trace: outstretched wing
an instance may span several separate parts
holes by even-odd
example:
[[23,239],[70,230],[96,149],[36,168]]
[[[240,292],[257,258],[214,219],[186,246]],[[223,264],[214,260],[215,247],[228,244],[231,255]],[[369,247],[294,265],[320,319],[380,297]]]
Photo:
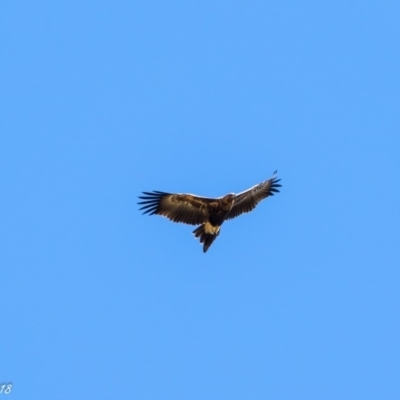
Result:
[[281,186],[279,183],[280,179],[277,179],[277,174],[275,170],[273,177],[243,192],[239,193],[236,197],[232,208],[226,218],[227,219],[231,219],[236,217],[243,213],[247,213],[253,210],[261,200],[278,192]]
[[137,203],[143,205],[139,210],[144,210],[143,214],[149,213],[149,215],[157,214],[166,217],[174,222],[179,222],[187,224],[196,225],[202,224],[208,220],[209,213],[207,205],[216,200],[188,194],[173,194],[157,191],[151,192],[143,192],[144,196],[139,196],[139,198],[145,200]]

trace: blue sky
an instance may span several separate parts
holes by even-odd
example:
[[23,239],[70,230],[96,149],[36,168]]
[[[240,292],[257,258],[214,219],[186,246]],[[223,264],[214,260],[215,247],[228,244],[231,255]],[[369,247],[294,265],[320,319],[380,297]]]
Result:
[[[400,179],[400,52],[399,2],[163,2],[159,1],[67,2],[24,1],[3,3],[0,22],[2,82],[0,156],[2,191],[0,198],[1,295],[2,311],[0,383],[13,383],[12,399],[209,399],[398,399],[400,395],[400,271],[399,227]],[[282,180],[282,192],[260,204],[253,212],[224,224],[220,235],[205,255],[191,233],[193,226],[174,224],[163,218],[142,216],[136,204],[141,191],[189,192],[211,197],[244,190],[270,177],[276,168]]]

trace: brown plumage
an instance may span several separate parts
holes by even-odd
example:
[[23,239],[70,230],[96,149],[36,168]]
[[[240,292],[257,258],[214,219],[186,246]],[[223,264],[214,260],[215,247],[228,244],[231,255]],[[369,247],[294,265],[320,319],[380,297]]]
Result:
[[269,179],[245,191],[238,194],[228,194],[219,198],[210,198],[202,197],[190,194],[174,194],[157,191],[149,192],[143,192],[144,196],[139,196],[140,199],[145,200],[137,203],[143,205],[139,210],[144,210],[143,214],[147,213],[150,215],[156,214],[166,217],[174,222],[195,225],[201,225],[192,232],[196,238],[198,237],[203,245],[203,250],[205,253],[219,234],[222,223],[226,220],[234,218],[243,213],[247,213],[253,210],[261,200],[278,192],[278,188],[281,187],[275,171],[274,175]]

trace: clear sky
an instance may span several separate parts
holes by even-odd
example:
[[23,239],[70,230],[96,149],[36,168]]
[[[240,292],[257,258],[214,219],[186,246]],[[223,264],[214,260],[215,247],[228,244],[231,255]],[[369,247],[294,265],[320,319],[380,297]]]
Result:
[[[0,261],[1,299],[0,384],[13,383],[10,399],[58,399],[221,400],[252,399],[317,400],[400,399],[400,372],[400,2],[390,1],[285,1],[281,2],[161,1],[38,1],[3,2],[0,17],[1,128]],[[141,191],[187,192],[210,197],[242,191],[270,177],[277,168],[283,186],[279,194],[262,202],[255,210],[223,225],[220,235],[205,255],[191,233],[194,228],[156,216],[143,216],[136,205]]]

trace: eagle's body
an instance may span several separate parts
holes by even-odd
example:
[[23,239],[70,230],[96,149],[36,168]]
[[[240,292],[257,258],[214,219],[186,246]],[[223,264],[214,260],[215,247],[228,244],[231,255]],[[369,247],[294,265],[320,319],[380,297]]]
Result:
[[275,172],[273,177],[245,191],[238,194],[228,194],[219,198],[207,198],[189,194],[172,194],[158,191],[148,192],[143,192],[144,196],[139,196],[139,198],[145,200],[138,203],[144,205],[140,208],[146,213],[164,216],[174,222],[178,222],[200,226],[193,231],[195,237],[200,237],[200,243],[203,243],[203,251],[206,252],[212,243],[219,234],[221,226],[225,220],[234,218],[243,213],[249,212],[254,209],[261,200],[276,193],[281,186]]

